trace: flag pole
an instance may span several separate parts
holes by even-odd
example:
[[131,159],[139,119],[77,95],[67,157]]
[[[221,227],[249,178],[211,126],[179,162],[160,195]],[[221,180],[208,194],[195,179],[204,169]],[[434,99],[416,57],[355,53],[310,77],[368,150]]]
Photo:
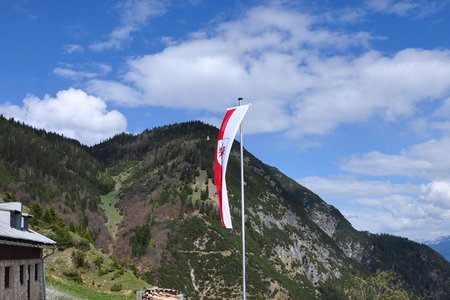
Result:
[[[241,208],[242,212],[241,216],[242,224],[242,252],[243,286],[243,300],[246,300],[246,268],[245,245],[245,217],[244,194],[244,176],[243,153],[243,132],[242,123],[241,121],[240,130],[240,150],[241,172]],[[238,98],[239,106],[241,106],[241,101],[244,99],[241,97]]]

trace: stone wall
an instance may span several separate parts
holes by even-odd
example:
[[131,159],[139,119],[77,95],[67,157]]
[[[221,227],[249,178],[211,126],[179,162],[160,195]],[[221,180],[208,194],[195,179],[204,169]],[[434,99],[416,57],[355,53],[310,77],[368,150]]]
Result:
[[[43,277],[43,270],[42,261],[39,259],[17,259],[15,260],[12,259],[8,260],[0,260],[0,300],[16,300],[20,299],[27,300],[39,300],[44,299],[43,282],[45,280]],[[9,266],[9,281],[8,279],[8,275],[4,272],[8,270]]]

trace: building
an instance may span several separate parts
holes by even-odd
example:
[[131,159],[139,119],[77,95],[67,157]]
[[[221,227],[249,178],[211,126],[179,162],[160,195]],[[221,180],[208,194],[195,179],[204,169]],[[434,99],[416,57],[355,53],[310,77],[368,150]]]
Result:
[[56,250],[56,242],[28,228],[29,220],[31,216],[22,212],[22,207],[21,203],[15,202],[0,203],[0,300],[36,300],[45,299],[45,280],[44,249],[52,249],[51,255]]
[[136,299],[139,300],[181,300],[185,299],[184,295],[180,292],[174,289],[172,289],[153,287],[155,288],[149,288],[142,291],[138,291],[136,295]]

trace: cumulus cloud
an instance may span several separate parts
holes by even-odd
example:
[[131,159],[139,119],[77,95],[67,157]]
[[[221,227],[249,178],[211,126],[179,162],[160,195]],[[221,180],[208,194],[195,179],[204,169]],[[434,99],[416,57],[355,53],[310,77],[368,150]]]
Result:
[[355,174],[375,176],[404,176],[429,180],[450,180],[450,157],[447,150],[450,149],[450,138],[445,137],[441,139],[433,139],[423,143],[417,144],[395,155],[386,154],[376,151],[372,151],[364,154],[352,156],[341,161],[340,168]]
[[[129,86],[141,94],[139,104],[216,111],[221,111],[224,107],[233,105],[237,96],[245,95],[249,101],[254,101],[255,109],[262,108],[258,112],[268,117],[263,125],[250,122],[252,128],[265,128],[269,131],[285,129],[291,118],[288,107],[289,102],[297,100],[297,95],[310,86],[311,77],[304,73],[309,70],[298,65],[310,55],[298,51],[304,47],[315,47],[324,48],[337,45],[341,48],[365,43],[368,37],[365,33],[353,35],[329,32],[325,30],[309,30],[313,23],[309,16],[278,9],[258,8],[251,10],[243,20],[220,24],[214,31],[196,34],[197,38],[168,47],[160,53],[133,58],[128,61],[128,71],[117,85]],[[265,105],[256,106],[257,102],[268,104],[274,109],[263,111]],[[111,99],[122,103],[123,99]],[[102,82],[96,81],[95,86],[99,86]]]
[[112,31],[106,39],[107,40],[96,42],[90,45],[90,49],[97,51],[100,51],[110,49],[120,49],[124,44],[132,39],[132,34],[140,29],[147,24],[150,18],[164,14],[166,10],[164,3],[164,1],[156,0],[128,0],[130,1],[125,1],[117,7],[120,17],[120,25]]
[[450,170],[450,159],[447,154],[450,146],[450,138],[444,137],[440,139],[434,139],[414,145],[401,151],[397,154],[387,154],[377,151],[356,155],[343,159],[340,165],[341,170],[352,174],[375,177],[393,176],[399,178],[407,183],[397,184],[386,181],[361,179],[354,175],[337,177],[307,177],[298,181],[310,188],[329,201],[342,209],[343,214],[348,218],[357,229],[380,233],[385,232],[396,234],[419,240],[429,240],[436,237],[450,234],[450,178],[448,170]]
[[[253,113],[248,115],[248,127],[251,132],[262,132],[285,131],[292,137],[328,134],[343,124],[362,122],[377,114],[390,121],[415,115],[417,105],[426,101],[439,101],[450,92],[450,50],[436,50],[406,49],[388,56],[368,49],[372,37],[366,32],[349,33],[333,31],[322,25],[320,18],[273,6],[252,8],[238,20],[223,23],[210,30],[199,32],[189,40],[170,45],[160,52],[129,59],[121,80],[113,85],[120,90],[134,90],[134,97],[127,99],[101,93],[108,90],[101,86],[112,86],[112,82],[96,81],[90,84],[91,91],[109,100],[134,105],[148,105],[216,112],[233,105],[237,97],[242,96],[254,104]],[[346,49],[357,47],[360,55],[348,56]]]
[[68,137],[76,139],[87,145],[92,145],[126,130],[127,122],[126,118],[119,112],[115,110],[108,111],[105,103],[101,98],[86,94],[84,91],[77,89],[70,88],[70,89],[59,91],[54,98],[47,95],[42,99],[32,95],[27,96],[23,101],[22,107],[16,105],[4,104],[0,106],[0,113],[8,117],[12,117],[18,120],[37,128],[42,128],[52,132],[56,132]]
[[359,230],[365,230],[374,233],[389,233],[410,238],[415,240],[422,241],[430,240],[442,236],[450,235],[449,227],[450,229],[450,212],[434,208],[436,207],[422,205],[416,202],[406,202],[408,210],[422,212],[423,216],[407,216],[402,214],[405,206],[397,206],[396,208],[399,213],[396,213],[391,210],[383,209],[378,211],[374,210],[343,210],[342,212],[347,219],[351,222],[353,226]]
[[136,106],[140,104],[142,100],[142,95],[136,90],[126,85],[119,83],[115,81],[111,81],[101,80],[95,79],[88,82],[87,89],[94,94],[101,95],[103,99],[109,101],[113,101],[120,104],[131,106]]
[[391,57],[387,57],[373,51],[366,53],[355,59],[349,59],[341,57],[335,57],[315,63],[311,69],[317,77],[309,92],[304,93],[304,100],[297,102],[295,116],[302,128],[300,132],[295,129],[293,133],[319,134],[328,133],[335,129],[339,124],[361,122],[376,114],[383,116],[387,120],[394,120],[399,117],[409,117],[415,112],[416,106],[420,102],[436,100],[446,95],[450,89],[450,80],[441,76],[448,76],[450,64],[450,51],[428,51],[416,49],[406,49]]
[[423,196],[422,197],[426,202],[434,205],[443,209],[450,210],[450,182],[446,181],[436,181],[429,183],[422,188],[422,192]]
[[316,192],[328,202],[341,208],[342,213],[349,219],[355,228],[376,233],[390,233],[420,240],[427,240],[444,235],[450,234],[450,181],[435,181],[420,184],[406,183],[401,184],[378,180],[362,180],[355,177],[308,177],[297,180],[302,184]]

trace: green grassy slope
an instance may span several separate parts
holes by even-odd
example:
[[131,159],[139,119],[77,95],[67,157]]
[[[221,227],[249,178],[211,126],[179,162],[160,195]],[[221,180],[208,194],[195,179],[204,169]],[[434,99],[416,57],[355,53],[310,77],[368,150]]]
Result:
[[[139,278],[126,266],[97,250],[91,245],[88,250],[81,251],[71,247],[62,251],[58,251],[46,260],[47,278],[49,285],[54,286],[75,296],[87,299],[135,299],[136,291],[149,287],[149,284]],[[78,257],[74,259],[74,253],[78,253]]]
[[100,207],[106,215],[107,221],[106,225],[112,236],[115,237],[118,229],[119,223],[122,221],[123,217],[118,206],[119,199],[118,196],[118,192],[121,186],[121,178],[116,176],[114,178],[116,182],[114,190],[105,195],[101,195]]

